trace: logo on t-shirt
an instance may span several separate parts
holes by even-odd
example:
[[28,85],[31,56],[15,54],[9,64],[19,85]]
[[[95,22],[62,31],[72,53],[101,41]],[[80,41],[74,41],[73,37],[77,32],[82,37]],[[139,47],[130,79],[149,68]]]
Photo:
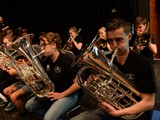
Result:
[[54,70],[56,73],[60,73],[61,71],[61,67],[57,66],[54,68]]
[[134,83],[135,81],[135,75],[133,74],[126,74],[126,76],[130,81]]
[[46,71],[50,71],[50,66],[48,64],[46,67]]

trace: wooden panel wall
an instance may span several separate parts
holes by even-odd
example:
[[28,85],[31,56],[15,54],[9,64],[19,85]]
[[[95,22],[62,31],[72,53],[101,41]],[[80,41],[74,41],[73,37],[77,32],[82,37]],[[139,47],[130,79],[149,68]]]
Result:
[[160,12],[159,14],[156,10],[157,4],[156,5],[156,0],[150,0],[150,30],[155,36],[155,38],[158,50],[157,55],[156,53],[155,58],[160,58],[160,21],[159,23],[160,19]]

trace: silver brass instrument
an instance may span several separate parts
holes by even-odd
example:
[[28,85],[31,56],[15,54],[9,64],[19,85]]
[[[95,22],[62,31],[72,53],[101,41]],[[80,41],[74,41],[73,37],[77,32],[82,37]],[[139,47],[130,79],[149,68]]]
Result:
[[7,70],[10,65],[11,67],[11,58],[15,53],[16,55],[16,50],[12,51],[13,52],[9,52],[4,44],[3,43],[0,47],[0,64],[4,66],[2,67],[5,67]]
[[[114,58],[117,56],[118,48],[116,49],[112,55],[112,59],[108,59],[98,47],[95,41],[93,41],[74,62],[73,65],[77,64],[81,64],[82,66],[80,70],[78,72],[76,77],[79,85],[90,95],[94,98],[99,102],[105,102],[113,106],[117,109],[121,109],[132,106],[134,104],[135,104],[141,100],[140,95],[140,93],[136,90],[136,86],[128,80],[127,79],[126,77],[113,63]],[[122,118],[127,119],[134,119],[140,116],[143,113],[141,113],[137,115],[130,115],[122,116]],[[90,76],[94,76],[90,82],[87,81]]]
[[3,43],[0,47],[0,64],[4,66],[3,67],[7,68],[7,66],[9,66],[11,62],[10,58],[5,54],[5,49],[6,49],[4,44]]
[[[32,49],[30,42],[31,40],[30,38],[33,38],[34,34],[28,34],[19,38],[15,41],[13,42],[12,47],[14,49],[21,53],[26,59],[29,62],[27,63],[24,62],[22,65],[16,65],[15,61],[18,56],[18,55],[13,57],[12,59],[12,63],[14,67],[23,81],[26,83],[31,90],[36,96],[36,98],[45,98],[47,93],[53,91],[54,91],[54,85],[44,70],[39,61],[37,58],[37,56],[43,53],[43,50],[40,54],[36,55],[35,54]],[[28,39],[29,38],[29,41]]]
[[81,30],[81,28],[78,29],[80,30],[78,30],[76,35],[73,39],[70,35],[70,38],[68,39],[66,43],[62,49],[62,51],[67,50],[65,51],[70,51],[73,47],[73,43],[71,43],[71,40],[76,38],[80,32]]

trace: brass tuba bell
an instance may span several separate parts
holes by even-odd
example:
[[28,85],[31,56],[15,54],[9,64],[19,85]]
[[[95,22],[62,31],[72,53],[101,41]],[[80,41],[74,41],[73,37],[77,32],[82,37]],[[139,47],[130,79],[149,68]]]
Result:
[[18,73],[20,77],[28,86],[34,94],[35,94],[36,98],[45,98],[47,93],[53,91],[54,91],[54,85],[44,70],[39,61],[37,58],[39,55],[43,53],[43,51],[40,53],[36,55],[35,54],[32,49],[31,42],[31,41],[34,36],[34,34],[28,34],[26,35],[21,37],[14,41],[12,45],[12,48],[16,50],[22,55],[25,57],[28,62],[29,63],[24,62],[23,64],[19,65],[18,66],[15,62],[18,55],[14,56],[12,59],[12,63],[14,67]]
[[[140,95],[140,94],[136,89],[135,85],[129,82],[126,77],[113,63],[113,61],[117,54],[118,50],[118,48],[116,49],[112,55],[112,59],[108,59],[98,47],[95,40],[94,39],[91,43],[75,61],[74,60],[73,66],[76,64],[81,64],[82,66],[80,70],[78,72],[76,76],[78,84],[90,95],[98,101],[96,102],[105,102],[113,106],[117,109],[122,109],[131,106],[135,104],[141,100]],[[142,113],[141,113],[137,115],[128,115],[122,116],[122,118],[127,119],[135,119],[139,117]],[[92,82],[88,82],[88,78],[92,75],[96,76],[96,80],[92,80]]]

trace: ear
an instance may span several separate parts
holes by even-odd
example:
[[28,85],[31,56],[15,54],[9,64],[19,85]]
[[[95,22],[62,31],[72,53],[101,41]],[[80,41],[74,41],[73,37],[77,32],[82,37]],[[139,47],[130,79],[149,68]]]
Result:
[[129,32],[128,39],[129,40],[131,40],[132,36],[131,32],[130,34]]
[[54,49],[56,48],[56,44],[54,42],[52,45],[53,50]]

